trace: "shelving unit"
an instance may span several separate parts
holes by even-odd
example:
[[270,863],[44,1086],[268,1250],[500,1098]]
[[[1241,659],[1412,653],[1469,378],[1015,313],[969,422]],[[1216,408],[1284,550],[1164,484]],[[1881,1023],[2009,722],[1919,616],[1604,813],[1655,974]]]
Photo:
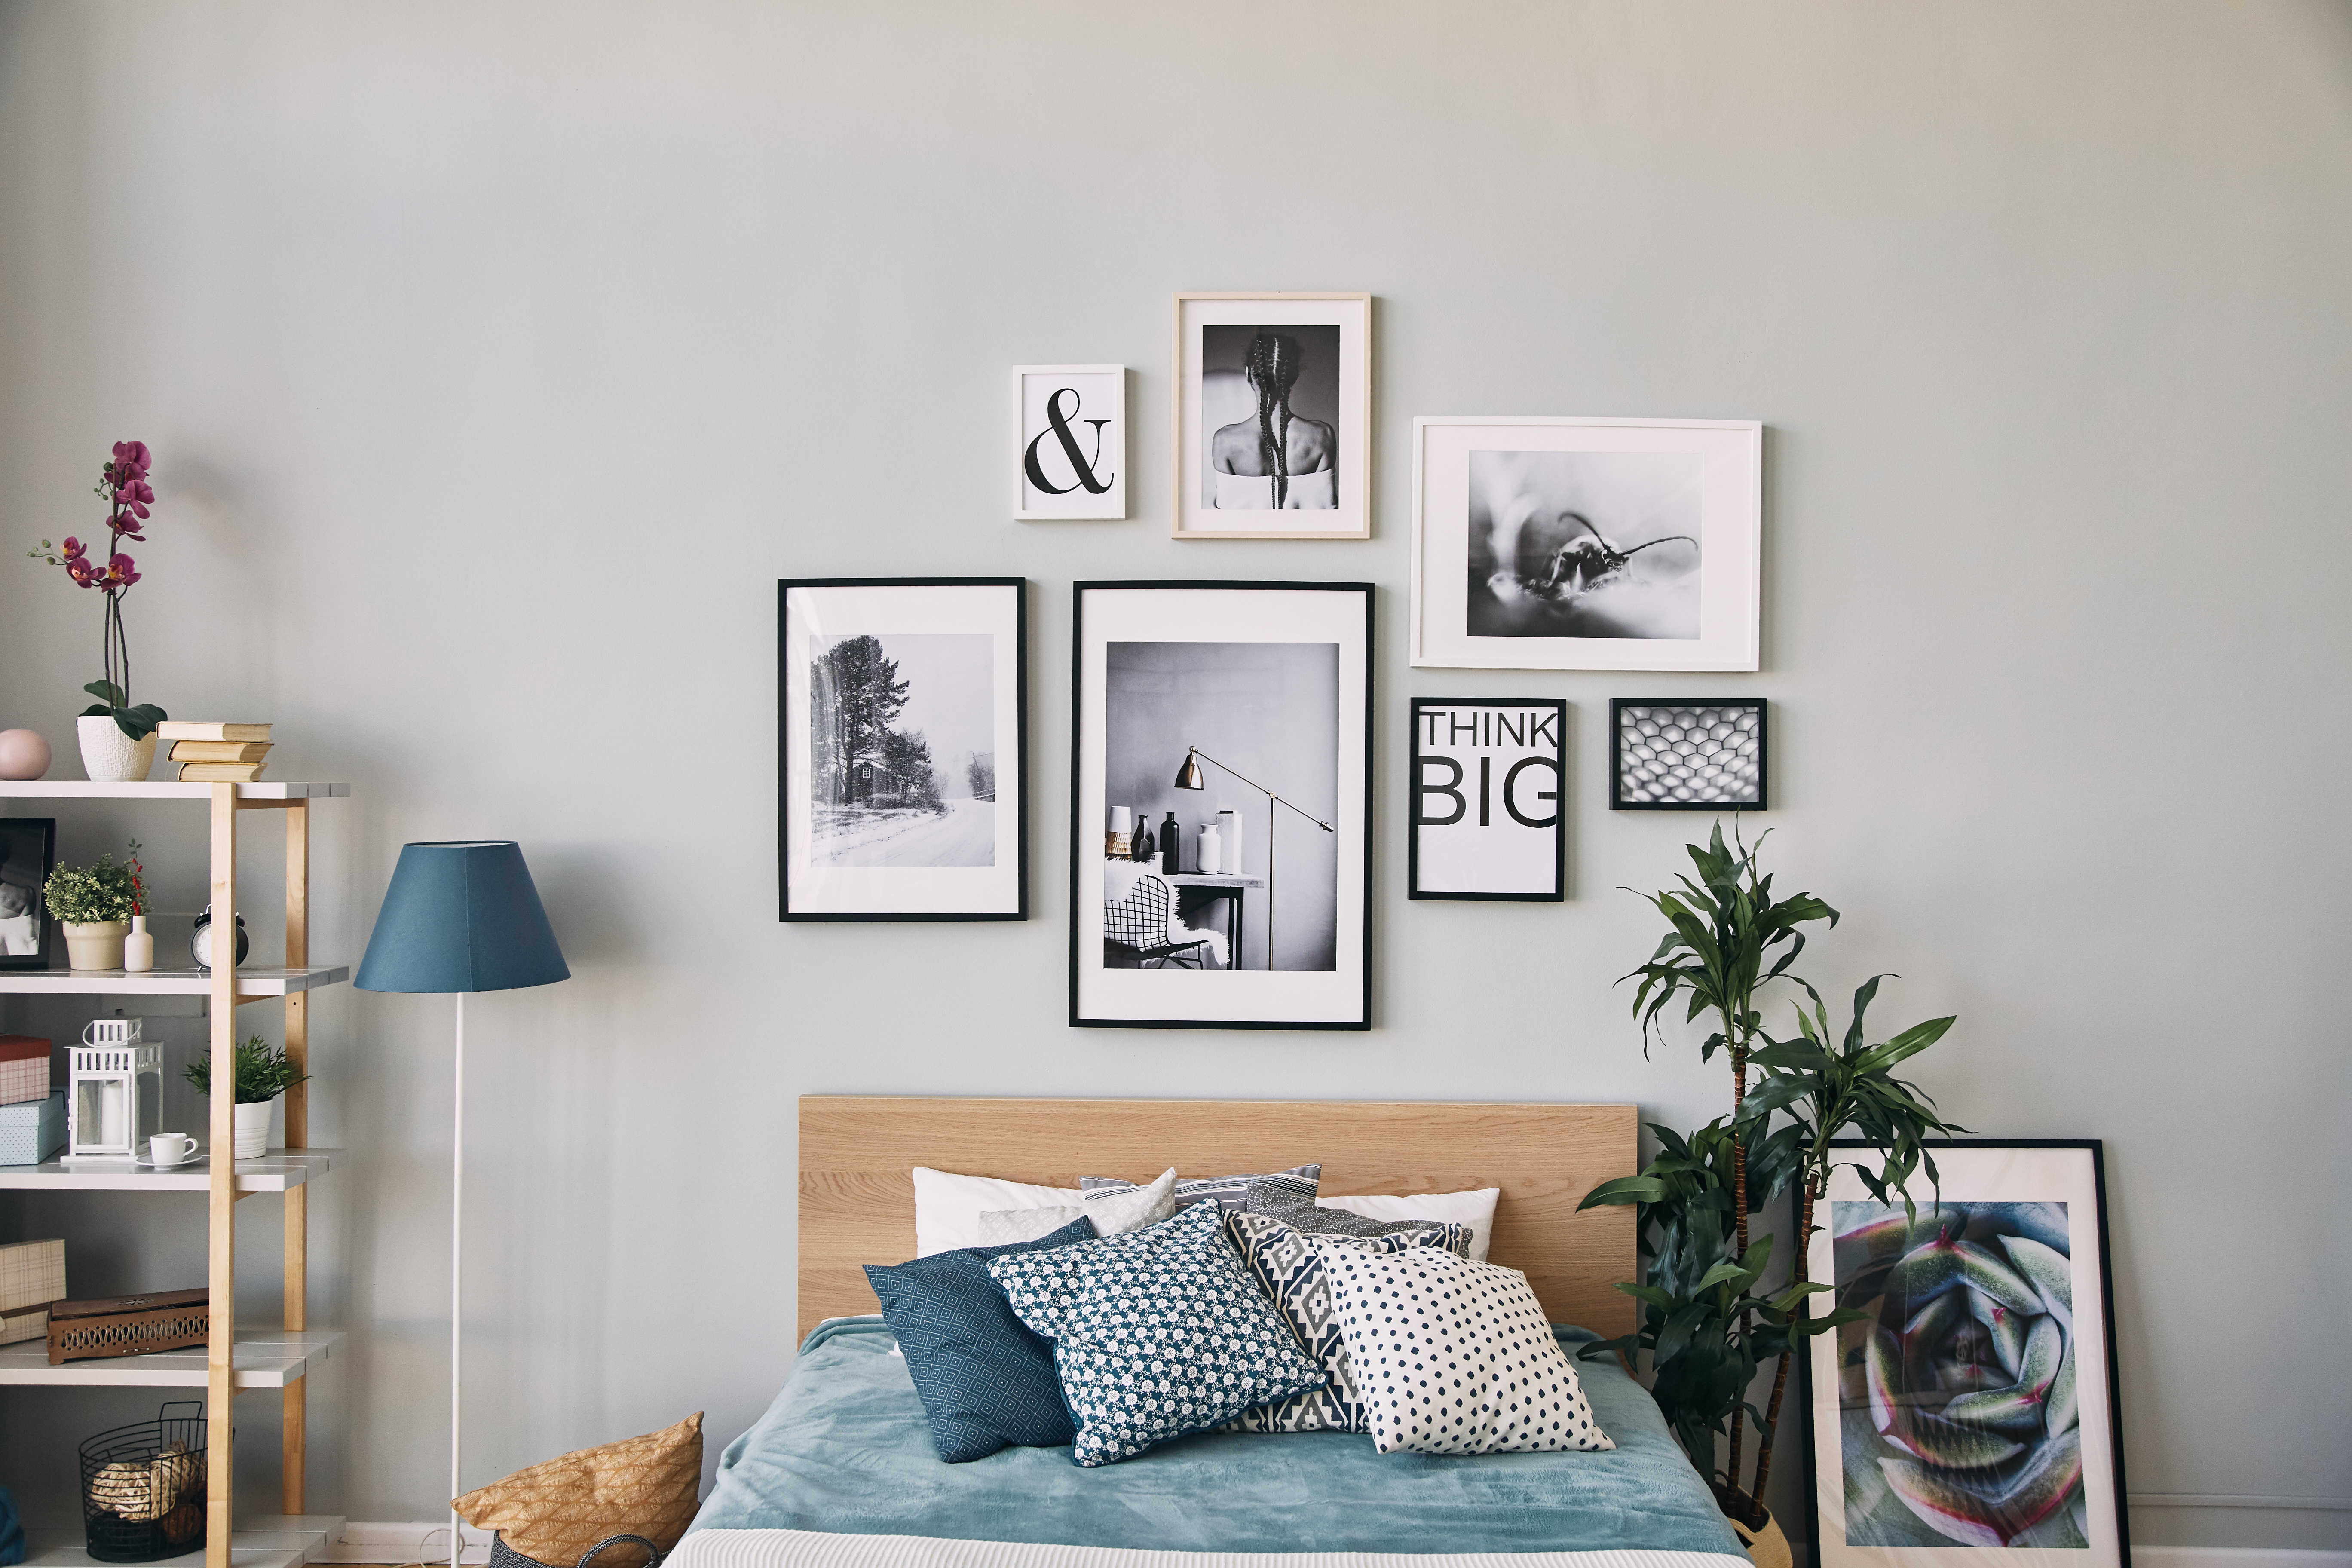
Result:
[[[207,1193],[210,1336],[206,1349],[47,1365],[46,1346],[0,1348],[0,1385],[199,1387],[205,1390],[208,1463],[206,1568],[231,1568],[234,1481],[233,1401],[237,1392],[275,1387],[282,1400],[281,1515],[305,1515],[306,1373],[341,1346],[341,1333],[310,1331],[307,1321],[307,1201],[310,1181],[331,1171],[338,1152],[308,1148],[307,1083],[285,1094],[286,1148],[257,1161],[211,1160],[166,1171],[85,1163],[0,1167],[0,1189]],[[236,855],[240,818],[254,809],[283,812],[285,841],[285,953],[279,966],[239,969],[230,942],[214,968],[1,973],[0,994],[113,995],[208,995],[210,1069],[215,1085],[233,1084],[237,1006],[268,999],[283,1004],[283,1048],[307,1075],[309,992],[350,979],[348,966],[313,966],[309,954],[310,802],[348,796],[347,784],[278,783],[234,784],[0,781],[0,799],[184,801],[206,805],[210,827],[210,902],[215,910],[236,911]],[[263,1190],[283,1193],[284,1321],[278,1328],[238,1328],[235,1300],[236,1203]],[[207,1148],[226,1151],[234,1145],[233,1100],[226,1093],[211,1097]],[[64,1564],[79,1558],[60,1543],[42,1551],[37,1561]],[[241,1541],[235,1549],[238,1568],[254,1568],[254,1545]]]

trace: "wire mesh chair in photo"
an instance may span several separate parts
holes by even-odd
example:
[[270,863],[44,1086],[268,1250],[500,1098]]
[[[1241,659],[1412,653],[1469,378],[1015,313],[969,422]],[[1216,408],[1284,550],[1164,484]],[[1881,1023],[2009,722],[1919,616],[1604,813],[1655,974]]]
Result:
[[1136,954],[1139,967],[1205,968],[1202,952],[1209,943],[1202,938],[1171,942],[1170,929],[1173,907],[1169,885],[1157,876],[1139,876],[1126,899],[1106,903],[1104,910],[1104,933],[1106,944]]

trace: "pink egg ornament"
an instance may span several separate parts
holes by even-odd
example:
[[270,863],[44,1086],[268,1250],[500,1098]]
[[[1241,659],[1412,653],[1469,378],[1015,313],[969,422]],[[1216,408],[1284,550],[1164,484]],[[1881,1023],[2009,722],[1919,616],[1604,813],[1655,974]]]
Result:
[[52,763],[50,745],[39,732],[26,729],[0,730],[0,779],[14,781],[29,781],[42,778]]

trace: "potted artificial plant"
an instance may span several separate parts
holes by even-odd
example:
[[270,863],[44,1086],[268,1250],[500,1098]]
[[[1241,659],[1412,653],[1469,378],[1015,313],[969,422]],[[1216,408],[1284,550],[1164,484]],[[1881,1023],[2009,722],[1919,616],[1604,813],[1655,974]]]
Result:
[[100,589],[104,596],[103,678],[82,689],[98,700],[78,718],[77,733],[88,778],[100,782],[143,781],[153,762],[156,726],[169,716],[154,704],[131,705],[130,663],[121,615],[121,600],[142,577],[132,558],[119,548],[126,541],[142,541],[154,493],[148,482],[152,456],[143,442],[116,442],[95,492],[109,502],[107,558],[102,565],[90,556],[91,544],[68,535],[59,546],[45,539],[30,555],[65,568],[76,586]]
[[[268,1152],[272,1102],[288,1089],[307,1079],[282,1049],[271,1049],[258,1034],[234,1047],[234,1159],[259,1158]],[[184,1078],[199,1093],[210,1097],[210,1057],[207,1051],[184,1068]]]
[[[1733,1072],[1732,1110],[1686,1137],[1653,1123],[1660,1152],[1641,1174],[1601,1184],[1579,1206],[1636,1204],[1639,1248],[1649,1260],[1648,1282],[1618,1286],[1642,1304],[1636,1331],[1579,1353],[1649,1358],[1653,1394],[1675,1436],[1761,1568],[1788,1568],[1792,1553],[1763,1502],[1796,1342],[1861,1316],[1850,1310],[1807,1316],[1803,1298],[1829,1287],[1808,1280],[1807,1239],[1833,1165],[1849,1163],[1881,1202],[1893,1191],[1910,1207],[1908,1181],[1921,1168],[1937,1176],[1924,1140],[1963,1131],[1941,1121],[1925,1092],[1894,1076],[1893,1068],[1938,1040],[1955,1020],[1948,1016],[1916,1025],[1880,1045],[1866,1044],[1864,1015],[1883,975],[1857,990],[1851,1024],[1836,1043],[1818,993],[1791,972],[1811,921],[1838,922],[1838,911],[1807,892],[1776,900],[1754,849],[1738,837],[1727,847],[1718,824],[1707,847],[1686,846],[1698,879],[1645,898],[1671,925],[1651,959],[1624,978],[1642,981],[1633,1005],[1647,1050],[1665,1008],[1684,997],[1686,1021],[1708,1020],[1701,1059],[1725,1050]],[[1796,1185],[1801,1209],[1787,1283],[1764,1291],[1773,1237],[1750,1237],[1752,1215]],[[1766,1033],[1758,994],[1784,978],[1811,998],[1812,1013],[1796,1005],[1797,1037],[1780,1040]],[[1869,1163],[1833,1161],[1830,1140],[1851,1133],[1876,1145]],[[1768,1405],[1758,1409],[1748,1393],[1765,1366],[1775,1368]],[[1750,1475],[1746,1437],[1752,1418],[1756,1442]]]
[[60,922],[67,939],[69,964],[73,970],[118,969],[123,966],[125,936],[131,931],[133,916],[142,912],[138,884],[132,867],[117,865],[109,851],[93,866],[83,868],[58,867],[44,884],[43,898],[50,915]]

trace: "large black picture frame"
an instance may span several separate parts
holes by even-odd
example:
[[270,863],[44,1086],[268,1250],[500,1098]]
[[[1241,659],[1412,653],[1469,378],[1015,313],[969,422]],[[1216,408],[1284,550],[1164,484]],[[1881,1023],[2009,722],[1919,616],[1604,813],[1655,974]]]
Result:
[[[1371,583],[1118,580],[1076,582],[1073,596],[1071,855],[1069,1022],[1073,1027],[1362,1030],[1370,1028],[1376,592]],[[1109,801],[1109,647],[1115,641],[1178,648],[1223,644],[1244,649],[1280,644],[1323,644],[1326,633],[1339,647],[1330,729],[1334,738],[1332,805],[1305,795],[1270,806],[1265,795],[1301,788],[1304,781],[1251,771],[1250,735],[1220,756],[1213,714],[1196,722],[1181,712],[1181,704],[1127,695],[1121,726],[1165,721],[1169,734],[1147,747],[1150,761],[1120,763],[1139,784],[1134,799]],[[1145,805],[1173,798],[1168,780],[1194,775],[1209,786],[1187,812],[1202,811],[1221,798],[1248,805],[1249,827],[1237,897],[1202,889],[1226,908],[1226,957],[1241,947],[1240,967],[1262,973],[1222,974],[1209,968],[1185,974],[1183,954],[1139,958],[1136,968],[1159,967],[1153,980],[1139,985],[1119,977],[1105,933],[1106,824],[1110,805]],[[1280,816],[1273,843],[1297,854],[1294,834],[1312,835],[1327,821],[1335,837],[1330,968],[1280,963],[1273,928],[1241,911],[1260,886],[1270,908],[1280,887],[1250,877],[1270,812]],[[1265,935],[1265,960],[1251,965],[1244,929]],[[1260,718],[1255,733],[1291,733]]]
[[[1564,699],[1416,698],[1410,702],[1412,735],[1408,792],[1408,898],[1416,900],[1560,902],[1565,900],[1568,778],[1567,741],[1569,705]],[[1520,880],[1524,868],[1510,861],[1549,865],[1549,889],[1516,890],[1470,887],[1424,888],[1422,884],[1423,827],[1470,829],[1472,786],[1467,771],[1456,759],[1424,750],[1432,737],[1426,719],[1445,712],[1447,731],[1458,731],[1457,713],[1473,713],[1471,745],[1478,749],[1481,767],[1475,790],[1477,827],[1491,830],[1506,821],[1550,836],[1549,848],[1527,855],[1504,854],[1505,867],[1487,868],[1495,883]],[[1518,808],[1517,774],[1533,763],[1548,763],[1552,773],[1549,820],[1529,820]],[[1452,818],[1431,820],[1422,808],[1430,786],[1424,768],[1437,760],[1454,763],[1457,776],[1438,789],[1458,800]],[[1547,751],[1537,742],[1537,712],[1550,714],[1552,746]],[[1497,778],[1490,763],[1507,740],[1517,756]],[[1476,882],[1477,872],[1453,879]],[[1516,723],[1506,715],[1523,715]]]
[[[785,921],[1025,921],[1028,917],[1029,784],[1027,769],[1027,580],[1023,577],[779,578],[778,582],[778,738],[779,915]],[[811,889],[819,878],[811,866],[803,866],[802,906],[795,908],[793,800],[795,761],[809,743],[794,716],[796,694],[804,691],[792,643],[793,595],[802,591],[852,590],[872,595],[939,590],[985,590],[1003,589],[1010,594],[1011,669],[998,666],[991,686],[994,701],[1012,700],[1013,786],[1005,790],[1003,745],[992,754],[994,798],[1000,801],[1009,792],[1013,808],[1009,834],[1013,850],[1011,876],[965,879],[982,886],[972,907],[954,907],[955,895],[929,889],[905,907],[890,907],[892,894],[877,895],[879,907],[845,907],[833,889]],[[997,845],[1006,840],[1004,813],[997,813]],[[941,879],[901,877],[897,881],[935,883]]]
[[26,857],[26,866],[37,859],[38,877],[28,884],[33,894],[32,910],[37,938],[37,951],[30,954],[0,952],[0,972],[42,971],[50,967],[58,924],[47,913],[43,889],[56,865],[57,819],[41,817],[0,817],[0,864],[5,867],[0,873],[11,886],[27,886],[16,873],[17,857],[32,845],[38,847]]

